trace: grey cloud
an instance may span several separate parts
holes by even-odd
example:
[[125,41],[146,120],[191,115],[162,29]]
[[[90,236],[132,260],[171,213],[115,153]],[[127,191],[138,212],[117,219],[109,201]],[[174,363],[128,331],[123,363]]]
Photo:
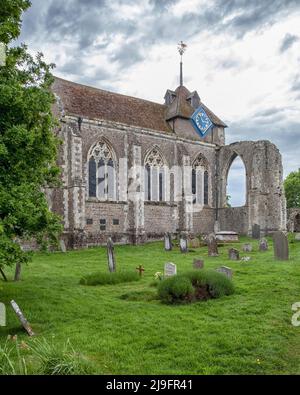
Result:
[[291,90],[294,91],[299,92],[300,90],[300,75],[297,75],[294,80],[292,85]]
[[[99,49],[94,42],[95,38],[100,35],[105,35],[107,39],[100,49],[104,51],[117,34],[124,36],[124,42],[132,42],[118,49],[111,58],[111,62],[117,62],[121,70],[143,60],[144,54],[149,47],[157,43],[173,43],[181,40],[188,40],[201,31],[209,29],[217,34],[221,34],[227,30],[239,38],[249,31],[271,23],[297,7],[300,8],[300,2],[296,0],[251,0],[251,3],[247,0],[215,0],[212,7],[192,8],[181,16],[170,15],[169,6],[176,4],[178,0],[149,0],[152,10],[142,8],[144,3],[140,3],[141,11],[140,20],[145,20],[145,23],[139,23],[135,20],[127,20],[120,18],[110,7],[111,2],[107,0],[66,0],[62,1],[52,0],[44,1],[32,0],[32,8],[25,14],[22,38],[42,47],[44,42],[53,42],[59,45],[63,40],[75,46],[76,56],[80,57],[83,53]],[[234,62],[224,60],[223,68],[235,68]],[[137,4],[135,0],[127,0],[127,4]]]
[[279,149],[282,155],[284,171],[285,176],[290,172],[299,168],[300,164],[299,154],[300,144],[300,122],[290,121],[287,117],[283,116],[275,120],[270,117],[268,123],[265,119],[263,123],[257,122],[260,116],[259,112],[249,119],[245,119],[238,122],[228,123],[229,127],[227,131],[226,143],[231,143],[236,141],[249,140],[268,140],[274,143]]
[[282,41],[281,45],[280,46],[280,50],[279,48],[280,53],[283,53],[289,49],[293,44],[299,40],[299,37],[291,34],[287,33]]

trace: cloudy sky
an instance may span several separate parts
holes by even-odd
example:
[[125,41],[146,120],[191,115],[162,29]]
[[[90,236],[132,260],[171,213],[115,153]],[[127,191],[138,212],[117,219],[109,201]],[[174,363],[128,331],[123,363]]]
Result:
[[[97,0],[32,0],[32,8],[24,14],[21,41],[27,43],[31,52],[42,51],[48,61],[57,64],[55,75],[74,81],[162,103],[166,88],[175,89],[178,85],[179,57],[176,47],[181,39],[189,45],[184,58],[184,84],[191,90],[197,90],[203,102],[228,124],[226,142],[230,143],[234,141],[268,139],[277,145],[283,156],[284,174],[297,170],[300,166],[300,0]],[[237,164],[232,170],[232,183],[229,189],[229,194],[237,197],[231,203],[238,205],[243,199],[241,188],[241,167]]]

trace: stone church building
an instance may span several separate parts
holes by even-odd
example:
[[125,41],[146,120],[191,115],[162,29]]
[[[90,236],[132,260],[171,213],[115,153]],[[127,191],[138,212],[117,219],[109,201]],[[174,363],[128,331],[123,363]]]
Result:
[[[188,90],[182,83],[174,90],[167,90],[162,104],[101,90],[56,78],[52,88],[57,100],[54,111],[60,123],[57,134],[62,141],[59,157],[59,164],[62,170],[62,188],[46,191],[51,209],[62,216],[64,227],[64,239],[69,249],[106,243],[109,235],[118,243],[139,243],[162,238],[165,232],[176,234],[187,231],[190,235],[206,234],[215,231],[235,231],[242,235],[250,234],[253,224],[259,224],[263,234],[286,229],[286,218],[285,201],[282,182],[282,165],[281,156],[275,145],[268,141],[245,141],[225,145],[226,124],[203,103],[197,92]],[[246,204],[241,207],[227,207],[226,190],[228,172],[233,161],[238,156],[244,161],[246,176]],[[213,125],[208,133],[203,138],[198,134],[191,121],[191,116],[201,105]]]

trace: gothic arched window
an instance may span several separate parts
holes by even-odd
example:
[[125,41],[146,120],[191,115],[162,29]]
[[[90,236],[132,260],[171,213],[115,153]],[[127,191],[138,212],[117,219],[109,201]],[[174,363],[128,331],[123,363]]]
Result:
[[200,154],[193,163],[192,168],[192,189],[193,203],[196,204],[209,205],[209,178],[208,167],[206,159]]
[[101,200],[116,200],[116,175],[115,162],[113,158],[113,154],[111,149],[106,142],[100,141],[93,147],[89,156],[88,169],[89,191],[89,197],[96,197]]
[[144,174],[145,188],[145,200],[152,201],[166,201],[166,173],[165,164],[163,159],[158,149],[155,148],[150,151],[146,157],[145,162],[145,170]]

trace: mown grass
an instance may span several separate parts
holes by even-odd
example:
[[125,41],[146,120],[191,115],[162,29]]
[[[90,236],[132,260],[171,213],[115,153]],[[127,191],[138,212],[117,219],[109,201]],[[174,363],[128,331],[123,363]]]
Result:
[[121,283],[131,282],[133,281],[137,281],[141,278],[140,277],[137,272],[131,271],[127,271],[123,272],[109,272],[105,273],[101,272],[93,273],[86,275],[80,279],[79,283],[82,285],[88,285],[92,286],[99,285],[107,285],[105,284],[113,285]]
[[[288,262],[274,260],[271,240],[269,239],[270,251],[258,253],[258,242],[253,240],[254,252],[240,254],[252,257],[248,262],[228,261],[227,252],[230,245],[221,246],[219,257],[207,257],[207,247],[201,247],[190,253],[182,254],[176,249],[170,252],[164,252],[162,241],[142,246],[115,246],[115,252],[119,269],[134,272],[137,265],[143,264],[145,271],[141,281],[121,284],[90,287],[79,285],[79,280],[88,273],[107,272],[106,249],[102,247],[65,253],[35,254],[33,262],[23,269],[22,281],[18,283],[0,281],[0,301],[6,303],[8,327],[0,328],[0,344],[4,345],[8,336],[17,334],[20,341],[32,342],[23,331],[8,302],[13,298],[21,307],[38,336],[53,342],[59,349],[69,338],[75,350],[85,356],[92,364],[96,373],[103,374],[300,374],[300,327],[291,326],[291,304],[300,301],[300,242],[290,243],[290,258]],[[188,305],[171,306],[161,303],[156,297],[157,289],[150,286],[157,271],[163,271],[164,262],[176,262],[178,274],[190,270],[195,257],[204,259],[206,268],[214,269],[222,265],[230,266],[234,270],[233,281],[236,289],[233,295]],[[242,243],[250,240],[245,238],[238,244],[232,244],[241,250]],[[11,280],[14,274],[12,269],[6,273]]]

